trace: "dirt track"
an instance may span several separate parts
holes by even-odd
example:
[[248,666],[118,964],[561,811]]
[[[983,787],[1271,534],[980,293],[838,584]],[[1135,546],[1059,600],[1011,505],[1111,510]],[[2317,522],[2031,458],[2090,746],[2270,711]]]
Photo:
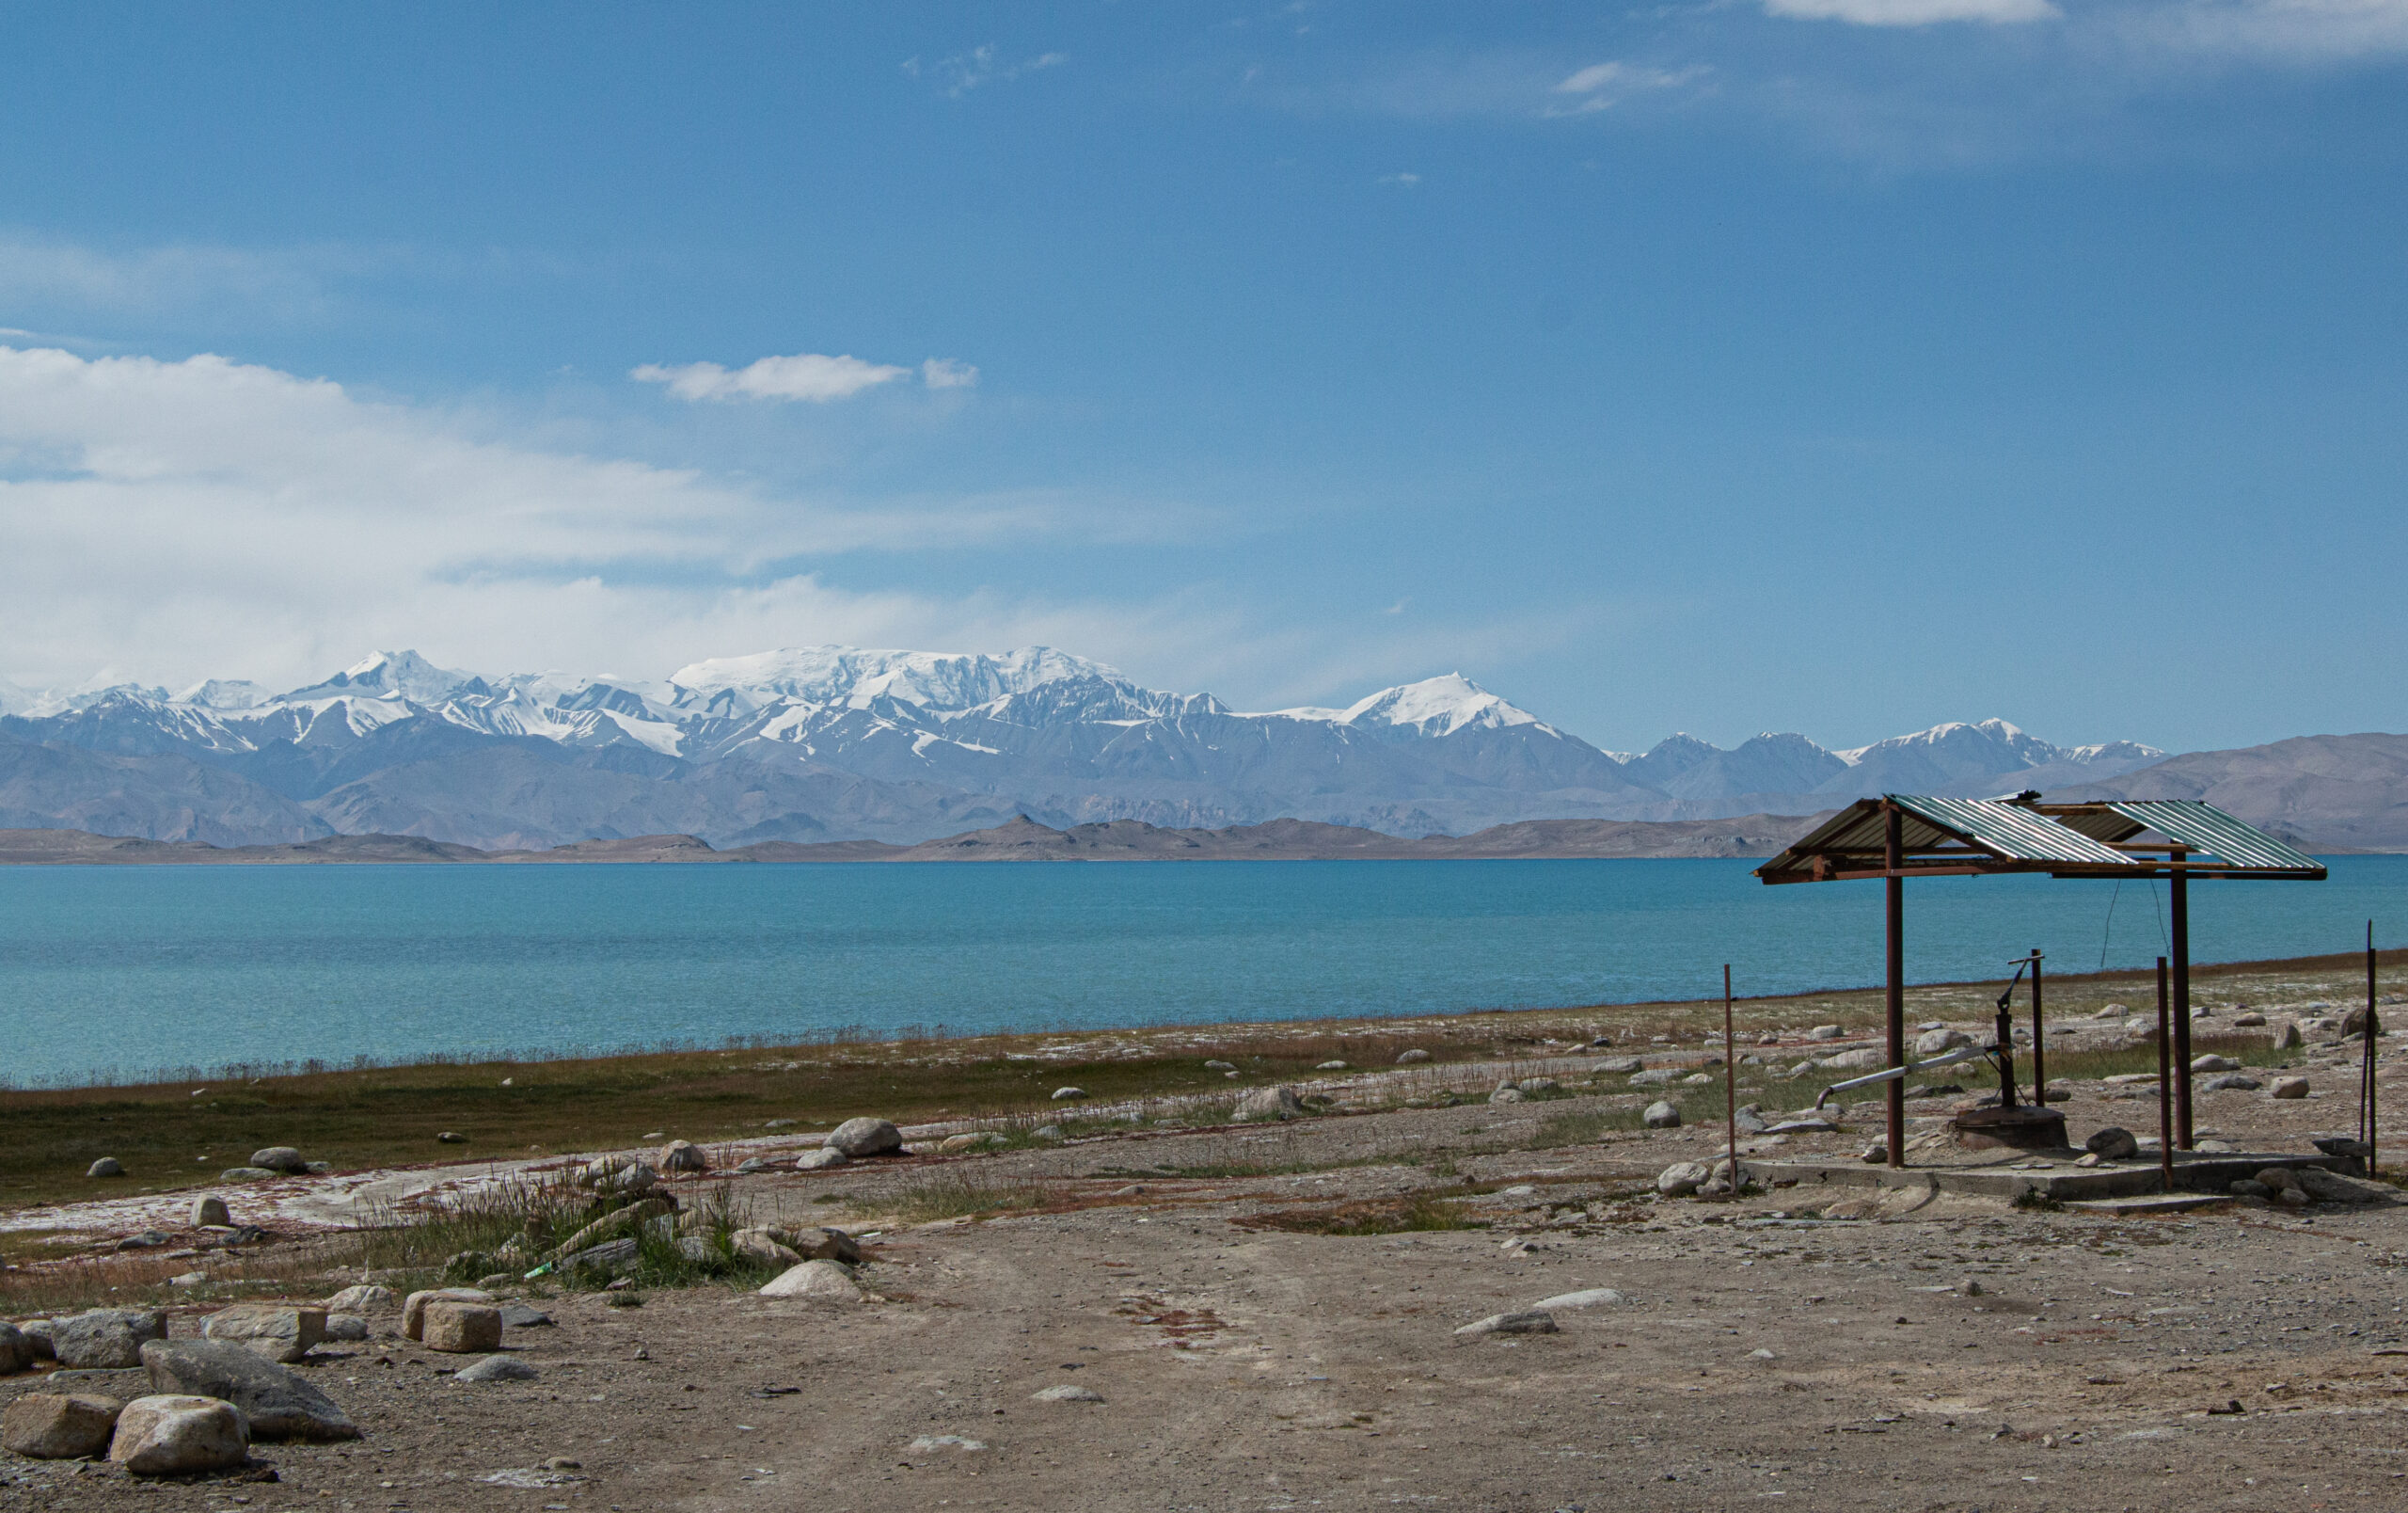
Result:
[[[441,1374],[453,1361],[386,1339],[304,1368],[358,1419],[368,1437],[354,1446],[262,1445],[278,1480],[143,1487],[108,1471],[8,1459],[0,1505],[34,1508],[1184,1508],[1381,1507],[1705,1509],[1784,1498],[1902,1509],[2387,1507],[2408,1505],[2408,1357],[2396,1283],[2408,1258],[2408,1209],[2222,1210],[2168,1219],[2115,1220],[1949,1200],[1893,1222],[1802,1219],[1793,1191],[1723,1205],[1633,1198],[1639,1179],[1713,1142],[1697,1130],[1550,1150],[1523,1150],[1555,1104],[1385,1113],[1246,1132],[1147,1135],[943,1163],[986,1184],[1041,1183],[1051,1211],[888,1232],[863,1275],[882,1300],[845,1309],[712,1291],[653,1295],[642,1309],[608,1308],[596,1294],[550,1300],[559,1327],[512,1331],[539,1381],[467,1387]],[[1353,1236],[1283,1231],[1264,1223],[1459,1184],[1503,1187],[1465,1200],[1485,1229]],[[826,1218],[832,1191],[873,1211],[881,1194],[928,1182],[931,1163],[913,1161],[815,1177],[746,1178],[761,1207]],[[1557,1334],[1458,1338],[1457,1325],[1558,1295],[1606,1286],[1627,1300],[1558,1312]],[[2258,1098],[2204,1118],[2233,1136],[2313,1116]],[[1248,1161],[1287,1174],[1165,1180],[1146,1168],[1227,1169]],[[483,1479],[560,1458],[549,1485],[511,1489]],[[2131,1107],[2083,1098],[2071,1106],[2077,1133]],[[1102,1403],[1032,1401],[1033,1393],[1066,1381],[1096,1390]],[[1860,1129],[1800,1142],[1861,1146]]]

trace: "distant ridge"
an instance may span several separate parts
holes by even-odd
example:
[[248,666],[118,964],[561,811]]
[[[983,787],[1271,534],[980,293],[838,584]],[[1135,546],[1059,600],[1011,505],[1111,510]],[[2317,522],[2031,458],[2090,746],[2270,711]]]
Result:
[[693,836],[674,835],[588,841],[539,851],[491,852],[409,836],[373,835],[246,847],[109,836],[73,830],[0,830],[0,865],[260,865],[464,864],[527,865],[713,863],[1415,859],[1747,858],[1771,855],[1829,815],[1758,815],[1703,821],[1539,820],[1499,826],[1466,836],[1396,837],[1365,829],[1291,820],[1213,830],[1161,828],[1136,820],[1105,821],[1055,830],[1022,816],[1006,824],[906,847],[871,841],[806,844],[766,842],[721,851]]

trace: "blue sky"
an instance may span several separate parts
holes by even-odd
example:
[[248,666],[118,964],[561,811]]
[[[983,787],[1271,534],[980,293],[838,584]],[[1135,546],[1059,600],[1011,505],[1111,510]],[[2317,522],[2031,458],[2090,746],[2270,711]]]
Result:
[[451,665],[660,677],[690,659],[822,641],[986,651],[1040,640],[1247,708],[1348,701],[1379,685],[1457,669],[1587,740],[1629,750],[1683,728],[1727,745],[1766,727],[1846,746],[1947,719],[2004,716],[2053,740],[2220,746],[2318,731],[2399,727],[2408,314],[2408,0],[1773,0],[1693,6],[1137,5],[18,8],[0,20],[0,677],[32,687],[240,676],[296,684],[378,645],[412,645]]

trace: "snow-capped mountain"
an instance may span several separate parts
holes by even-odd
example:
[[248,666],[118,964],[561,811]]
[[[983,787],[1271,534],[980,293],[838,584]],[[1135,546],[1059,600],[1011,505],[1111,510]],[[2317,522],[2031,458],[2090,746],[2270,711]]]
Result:
[[[177,694],[130,684],[70,696],[0,689],[0,827],[69,824],[101,812],[124,834],[272,839],[382,830],[494,848],[681,831],[721,843],[863,838],[919,840],[1026,814],[1054,825],[1133,817],[1162,824],[1218,826],[1291,816],[1419,836],[1539,818],[1703,819],[1766,810],[1806,813],[1872,790],[1982,791],[2115,776],[2162,755],[2133,744],[2060,749],[1998,721],[1949,725],[1835,754],[1798,735],[1763,735],[1729,752],[1681,735],[1635,758],[1610,756],[1455,674],[1379,691],[1346,708],[1237,712],[1209,694],[1152,691],[1099,662],[1043,646],[991,656],[816,646],[696,661],[657,683],[552,673],[484,676],[441,668],[411,651],[379,653],[309,686],[276,694],[247,683],[212,680]],[[94,784],[112,796],[94,810]]]

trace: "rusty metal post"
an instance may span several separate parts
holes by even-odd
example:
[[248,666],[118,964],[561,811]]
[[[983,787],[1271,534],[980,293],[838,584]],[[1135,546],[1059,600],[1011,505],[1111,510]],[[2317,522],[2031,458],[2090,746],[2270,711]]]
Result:
[[2045,1074],[2042,973],[2043,955],[2036,946],[2031,952],[2032,987],[2033,1051],[2033,1072],[2034,1104],[2044,1110],[2048,1107],[2047,1079]]
[[[1888,1066],[1894,1069],[1905,1065],[1903,930],[1903,859],[1902,815],[1897,806],[1885,803],[1885,858],[1887,991],[1886,1007]],[[1885,1084],[1887,1121],[1887,1162],[1893,1170],[1905,1167],[1905,1123],[1904,1077],[1894,1077]]]
[[2161,1171],[2162,1191],[2171,1193],[2173,1189],[2173,1152],[2175,1148],[2171,1086],[2168,1065],[2170,1030],[2169,1015],[2168,964],[2166,957],[2157,959],[2158,1046],[2160,1076]]
[[2170,923],[2172,958],[2172,1001],[2177,1130],[2181,1149],[2189,1150],[2194,1147],[2192,1069],[2192,1043],[2187,868],[2180,865],[2187,857],[2187,850],[2178,846],[2173,849],[2170,884]]
[[1724,964],[1726,1053],[1725,1057],[1726,1081],[1727,1156],[1730,1163],[1730,1180],[1734,1197],[1738,1194],[1740,1186],[1735,1145],[1735,1089],[1737,1059],[1735,1055],[1735,1043],[1731,970],[1729,964]]
[[2371,918],[2367,925],[2367,991],[2365,1023],[2362,1044],[2361,1104],[2360,1138],[2368,1147],[2367,1161],[2369,1175],[2376,1171],[2377,1111],[2377,1057],[2376,1043],[2380,1030],[2377,1004],[2378,993],[2378,961],[2374,942]]

